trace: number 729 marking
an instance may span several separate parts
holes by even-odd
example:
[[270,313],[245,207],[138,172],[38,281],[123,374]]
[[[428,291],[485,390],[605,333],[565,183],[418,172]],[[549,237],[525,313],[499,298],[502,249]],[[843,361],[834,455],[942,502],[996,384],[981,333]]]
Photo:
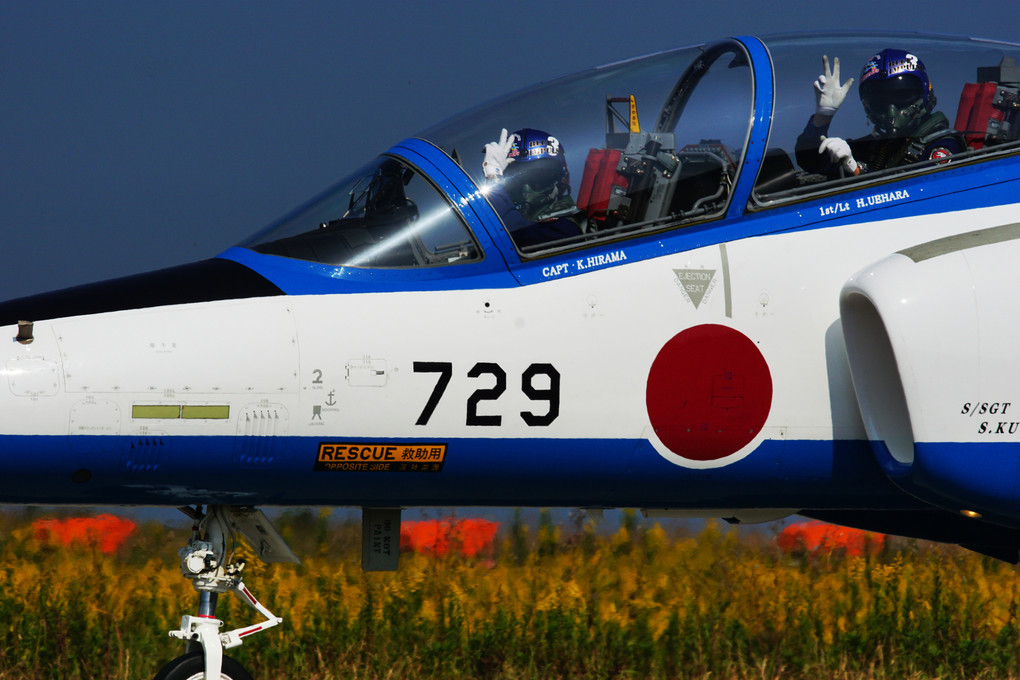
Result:
[[[548,407],[544,413],[520,412],[522,418],[528,426],[548,426],[558,417],[560,402],[560,373],[549,363],[536,363],[530,365],[521,376],[521,390],[531,401],[548,402]],[[505,371],[496,363],[478,362],[468,371],[467,377],[474,379],[487,375],[494,377],[493,386],[477,388],[468,398],[466,405],[466,426],[499,426],[503,422],[500,414],[478,414],[479,404],[485,401],[496,401],[506,391],[507,379]],[[439,377],[432,392],[415,424],[421,426],[428,423],[445,392],[453,376],[453,365],[449,362],[413,362],[414,373],[437,373]],[[535,387],[534,378],[540,375],[547,376],[549,383],[549,388]]]

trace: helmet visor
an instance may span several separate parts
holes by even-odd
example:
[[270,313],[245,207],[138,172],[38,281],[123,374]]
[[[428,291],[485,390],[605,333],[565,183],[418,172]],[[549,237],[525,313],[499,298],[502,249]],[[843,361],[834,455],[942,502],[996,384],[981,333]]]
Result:
[[908,75],[899,75],[891,78],[870,80],[863,82],[860,88],[861,99],[867,109],[882,110],[887,109],[890,105],[898,109],[907,108],[924,97],[922,82],[918,78]]
[[563,164],[557,158],[542,158],[537,160],[527,161],[516,161],[509,164],[504,172],[504,185],[508,194],[515,203],[521,203],[524,199],[524,188],[527,184],[534,192],[550,192],[564,176]]

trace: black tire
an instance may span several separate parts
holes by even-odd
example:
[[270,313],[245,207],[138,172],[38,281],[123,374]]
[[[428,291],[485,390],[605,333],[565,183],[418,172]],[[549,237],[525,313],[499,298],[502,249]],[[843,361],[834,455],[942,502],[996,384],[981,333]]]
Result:
[[[204,680],[204,654],[199,651],[177,657],[162,667],[153,680]],[[247,670],[231,657],[223,656],[220,680],[254,680]]]

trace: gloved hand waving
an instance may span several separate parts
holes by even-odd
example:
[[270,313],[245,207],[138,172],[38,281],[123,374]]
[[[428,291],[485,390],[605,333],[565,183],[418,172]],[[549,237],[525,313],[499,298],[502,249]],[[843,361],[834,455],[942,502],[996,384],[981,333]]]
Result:
[[847,93],[854,82],[853,78],[848,79],[845,83],[839,85],[840,73],[840,63],[838,57],[834,58],[831,72],[827,55],[823,55],[823,74],[819,76],[814,85],[816,100],[816,115],[830,117],[834,116],[836,112],[843,102]]
[[508,136],[508,130],[503,128],[498,141],[487,143],[484,147],[483,172],[485,177],[491,181],[502,177],[503,172],[512,160],[508,158],[511,147],[517,138],[516,134]]

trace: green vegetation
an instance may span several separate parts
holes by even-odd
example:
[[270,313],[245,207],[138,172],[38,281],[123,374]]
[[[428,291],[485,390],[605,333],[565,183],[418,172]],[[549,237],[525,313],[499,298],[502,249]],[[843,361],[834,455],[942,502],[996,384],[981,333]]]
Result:
[[[558,527],[544,514],[536,532],[516,521],[503,529],[491,554],[476,558],[404,554],[397,573],[363,573],[360,569],[360,526],[329,523],[324,514],[298,511],[277,522],[305,564],[270,566],[251,561],[245,582],[268,607],[285,618],[284,624],[229,652],[261,679],[406,678],[736,678],[761,679],[878,678],[1020,678],[1015,568],[959,549],[909,541],[888,541],[878,554],[782,552],[767,534],[732,531],[714,523],[693,536],[627,518],[619,532],[604,536],[583,522]],[[184,646],[166,635],[184,613],[194,613],[196,596],[178,570],[176,552],[187,532],[154,523],[140,527],[113,555],[94,548],[45,545],[37,539],[29,515],[0,514],[0,679],[148,678]],[[257,616],[235,597],[222,597],[219,614],[229,629],[254,622]]]

